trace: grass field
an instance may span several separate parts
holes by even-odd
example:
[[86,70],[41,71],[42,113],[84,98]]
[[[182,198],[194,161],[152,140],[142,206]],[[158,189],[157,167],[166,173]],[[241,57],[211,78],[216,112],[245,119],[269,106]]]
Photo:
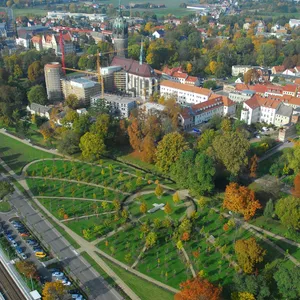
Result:
[[1,201],[0,204],[0,212],[7,212],[11,210],[11,206],[9,202],[5,201]]
[[135,292],[137,296],[144,300],[162,299],[165,300],[172,300],[174,299],[174,295],[170,292],[164,290],[159,287],[130,273],[122,268],[114,264],[105,258],[99,255],[105,262],[123,281]]
[[25,144],[7,136],[1,133],[0,134],[0,157],[18,174],[20,174],[23,167],[30,162],[36,159],[51,158],[55,157],[55,155],[39,150]]
[[43,179],[27,178],[27,182],[30,189],[34,195],[39,196],[54,196],[65,197],[84,198],[106,200],[111,201],[115,199],[122,201],[125,196],[115,191],[104,189],[100,187],[96,187],[88,185],[66,182],[58,180],[46,179],[48,178]]

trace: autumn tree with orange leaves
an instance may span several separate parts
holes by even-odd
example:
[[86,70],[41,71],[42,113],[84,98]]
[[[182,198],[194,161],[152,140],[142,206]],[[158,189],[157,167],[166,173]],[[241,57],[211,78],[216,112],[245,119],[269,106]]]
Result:
[[294,189],[292,191],[294,197],[300,198],[300,173],[298,173],[295,178],[294,181]]
[[188,280],[180,284],[180,292],[175,295],[174,298],[176,300],[200,300],[198,299],[205,300],[217,300],[221,299],[220,297],[222,289],[220,286],[220,288],[215,286],[207,280],[202,278],[198,277],[191,279]]
[[142,141],[143,137],[142,132],[139,126],[139,123],[137,118],[134,118],[132,121],[131,125],[128,128],[129,141],[131,146],[134,150],[138,150],[140,153],[141,149]]
[[236,183],[230,183],[226,188],[225,193],[225,197],[223,203],[223,207],[228,209],[234,212],[241,213],[246,221],[252,218],[255,214],[257,209],[263,208],[260,203],[255,197],[255,192],[244,186],[240,186]]

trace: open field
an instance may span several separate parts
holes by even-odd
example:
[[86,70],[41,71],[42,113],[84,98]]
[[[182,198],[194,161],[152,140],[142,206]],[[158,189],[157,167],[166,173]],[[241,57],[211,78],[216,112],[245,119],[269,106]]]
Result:
[[32,147],[0,133],[0,157],[18,174],[20,174],[23,167],[30,162],[36,159],[51,158],[55,157],[55,155],[35,149]]

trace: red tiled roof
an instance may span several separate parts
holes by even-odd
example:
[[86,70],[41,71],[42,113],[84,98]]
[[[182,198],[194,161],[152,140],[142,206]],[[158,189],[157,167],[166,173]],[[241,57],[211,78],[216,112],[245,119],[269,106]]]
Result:
[[283,91],[292,92],[296,92],[297,88],[297,85],[289,84],[285,85],[287,86],[283,86]]
[[285,69],[284,65],[280,65],[282,66],[275,66],[273,67],[276,73],[280,73],[284,71],[285,71]]
[[254,96],[249,99],[250,100],[245,101],[245,104],[251,108],[251,109],[255,109],[260,106],[257,100],[257,95],[254,95]]
[[235,105],[236,103],[230,99],[226,96],[222,96],[222,98],[224,106],[228,106],[227,107]]
[[183,84],[168,80],[165,80],[160,83],[160,86],[164,86],[176,89],[182,90],[193,93],[209,96],[212,93],[211,90],[204,88],[193,86]]
[[195,114],[200,113],[206,112],[210,110],[212,110],[218,107],[223,106],[223,101],[222,103],[221,99],[217,98],[218,99],[211,99],[207,101],[197,104],[192,106],[192,110],[193,110]]
[[257,93],[262,93],[262,94],[266,92],[267,91],[267,87],[265,85],[257,84],[256,85],[250,86],[249,85],[249,90],[255,91]]
[[238,91],[248,90],[249,88],[249,86],[243,83],[238,83],[235,85],[235,89]]
[[155,77],[155,73],[153,69],[149,65],[145,63],[141,64],[138,61],[131,59],[115,56],[112,61],[110,65],[113,66],[119,66],[129,73],[137,75],[143,77]]
[[194,76],[188,76],[186,79],[187,82],[191,82],[195,83],[196,82],[198,78]]
[[186,79],[188,77],[187,73],[183,73],[179,71],[180,72],[174,72],[172,76],[177,78],[181,78]]
[[180,67],[171,68],[171,69],[167,67],[169,66],[165,66],[162,71],[164,73],[170,76],[173,76],[174,73],[179,71],[183,69]]
[[280,104],[282,102],[275,100],[273,100],[271,99],[258,96],[257,99],[258,102],[260,106],[264,107],[273,108],[273,109],[277,108]]

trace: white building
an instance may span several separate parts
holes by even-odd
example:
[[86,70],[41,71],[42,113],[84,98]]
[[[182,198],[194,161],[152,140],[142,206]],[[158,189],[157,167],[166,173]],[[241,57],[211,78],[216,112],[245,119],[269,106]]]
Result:
[[97,21],[104,22],[107,18],[108,17],[104,14],[97,14],[79,13],[61,12],[56,11],[52,11],[47,13],[47,19],[56,20],[62,20],[68,18],[72,18],[72,17],[76,19],[76,18],[80,19],[85,18],[89,19],[91,21]]
[[244,90],[242,91],[238,91],[230,92],[228,97],[233,101],[239,103],[244,102],[250,99],[255,93],[254,91],[248,90]]
[[[104,99],[106,106],[108,107],[111,114],[123,117],[124,118],[129,118],[131,111],[136,108],[136,100],[130,97],[123,97],[115,95],[105,94]],[[100,95],[98,95],[91,98],[91,106],[95,105],[98,101],[103,101]]]
[[240,74],[244,75],[247,71],[251,70],[253,67],[249,65],[235,65],[233,66],[232,67],[232,76],[237,77],[235,76],[239,76],[239,74]]
[[207,101],[212,93],[212,91],[208,89],[194,86],[187,85],[175,82],[169,80],[165,80],[160,83],[160,92],[161,96],[170,97],[175,97],[177,102],[183,104],[187,103],[194,104],[198,104]]
[[249,126],[253,123],[262,122],[269,124],[273,124],[277,126],[285,125],[285,124],[289,123],[291,116],[292,116],[293,108],[288,106],[283,102],[269,98],[262,97],[255,94],[252,98],[243,103],[243,109],[241,113],[241,120],[245,121]]
[[32,103],[26,107],[26,110],[30,112],[32,115],[36,115],[50,119],[50,114],[52,107],[48,106],[41,105],[36,103]]
[[298,19],[290,19],[289,24],[290,27],[292,28],[300,26],[300,20]]

